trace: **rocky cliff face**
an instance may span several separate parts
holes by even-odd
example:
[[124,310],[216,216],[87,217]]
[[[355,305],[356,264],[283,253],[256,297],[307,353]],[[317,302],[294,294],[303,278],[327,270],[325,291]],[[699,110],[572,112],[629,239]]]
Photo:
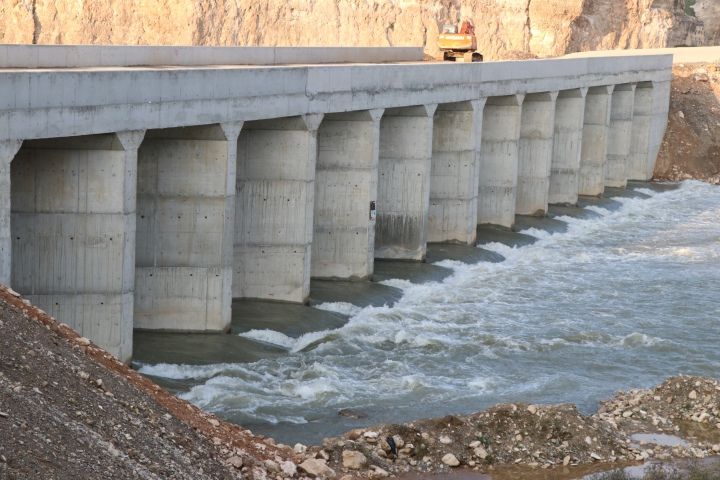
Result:
[[444,23],[457,23],[458,18],[471,18],[476,26],[480,48],[489,59],[519,56],[552,56],[580,50],[654,47],[703,44],[720,40],[720,7],[715,0],[194,0],[0,0],[0,42],[55,44],[86,43],[136,44],[261,45],[328,45],[385,46],[424,45],[428,54],[437,55],[436,38]]

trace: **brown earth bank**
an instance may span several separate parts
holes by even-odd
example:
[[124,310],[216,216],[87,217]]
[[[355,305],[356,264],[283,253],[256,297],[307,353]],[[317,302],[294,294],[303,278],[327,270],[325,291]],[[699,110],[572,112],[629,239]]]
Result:
[[720,185],[720,65],[712,64],[694,64],[674,66],[669,117],[667,131],[659,154],[654,176],[655,180],[666,180],[675,181],[689,179],[696,179]]
[[[14,291],[0,287],[0,478],[14,479],[115,478],[261,479],[322,478],[377,478],[413,473],[421,478],[432,473],[453,472],[506,474],[495,478],[522,478],[530,472],[561,468],[569,474],[649,459],[700,458],[720,453],[720,383],[711,379],[675,376],[656,388],[620,393],[602,404],[597,415],[582,416],[573,405],[502,404],[476,414],[354,430],[339,438],[326,439],[321,446],[283,446],[204,412],[170,394],[19,297]],[[667,446],[646,444],[629,436],[639,432],[669,433],[686,440]],[[557,475],[551,478],[575,478]]]
[[720,38],[720,8],[716,0],[197,0],[95,0],[91,2],[72,0],[0,0],[0,43],[72,44],[77,43],[104,44],[260,45],[423,46],[429,55],[437,56],[437,36],[444,24],[454,24],[461,18],[471,19],[476,26],[479,48],[488,59],[556,56],[572,52],[594,50],[706,45],[716,44]]

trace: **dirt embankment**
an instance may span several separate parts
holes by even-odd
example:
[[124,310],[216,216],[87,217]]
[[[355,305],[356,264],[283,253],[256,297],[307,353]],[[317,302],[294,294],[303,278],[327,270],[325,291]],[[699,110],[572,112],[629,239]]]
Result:
[[291,449],[257,437],[239,427],[225,423],[168,393],[119,362],[65,325],[60,324],[0,286],[0,479],[167,479],[201,479],[266,478],[268,471],[295,473],[295,455]]
[[670,180],[674,181],[694,178],[716,184],[720,184],[720,66],[713,64],[700,64],[696,65],[676,65],[674,70],[668,126],[657,162],[654,176],[656,180]]
[[[486,411],[467,416],[449,416],[441,419],[417,421],[401,425],[385,425],[352,431],[341,438],[329,439],[314,449],[318,457],[328,458],[330,466],[338,471],[353,472],[357,477],[374,478],[406,472],[434,472],[465,468],[484,472],[501,471],[511,466],[526,468],[525,473],[534,469],[549,469],[576,466],[624,464],[652,459],[665,460],[683,458],[700,459],[720,454],[720,383],[711,379],[683,376],[671,378],[655,388],[621,393],[603,403],[598,413],[591,416],[581,415],[573,405],[548,406],[520,404],[498,405]],[[666,437],[649,436],[634,438],[637,433],[665,433]]]

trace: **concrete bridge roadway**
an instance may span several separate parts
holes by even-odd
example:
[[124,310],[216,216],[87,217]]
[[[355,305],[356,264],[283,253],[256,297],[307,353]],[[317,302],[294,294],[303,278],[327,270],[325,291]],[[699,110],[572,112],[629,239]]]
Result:
[[[132,328],[189,331],[222,331],[230,325],[232,298],[244,297],[293,302],[307,301],[311,277],[365,280],[373,274],[373,258],[424,260],[427,242],[475,243],[477,225],[512,226],[516,214],[543,214],[551,203],[574,204],[580,195],[601,195],[605,187],[650,179],[667,122],[672,55],[635,55],[466,64],[422,63],[420,49],[332,49],[329,61],[360,61],[364,63],[320,64],[323,50],[166,47],[68,47],[0,46],[0,279],[126,362],[132,355]],[[313,64],[280,64],[295,59]]]

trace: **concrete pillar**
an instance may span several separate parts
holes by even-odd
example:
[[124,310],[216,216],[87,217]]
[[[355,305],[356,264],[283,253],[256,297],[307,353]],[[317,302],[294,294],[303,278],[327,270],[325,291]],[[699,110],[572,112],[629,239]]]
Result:
[[[643,82],[637,84],[635,92],[632,126],[632,136],[630,146],[630,153],[628,158],[627,173],[628,180],[638,180],[645,181],[652,178],[652,170],[648,171],[651,164],[650,159],[650,154],[651,132],[654,112],[653,105],[653,82]],[[654,160],[652,164],[654,167]]]
[[12,255],[11,226],[11,164],[22,144],[22,140],[15,140],[13,141],[1,141],[0,144],[0,283],[10,286],[11,276]]
[[553,154],[550,181],[549,196],[548,200],[550,204],[576,204],[578,199],[580,163],[581,158],[586,94],[588,88],[565,90],[560,92],[557,99],[556,109]]
[[142,140],[144,131],[25,142],[11,165],[12,191],[12,285],[36,304],[98,344],[123,361],[129,360],[132,353],[133,310],[135,257],[137,148]]
[[661,82],[653,82],[652,94],[653,98],[652,116],[650,130],[650,142],[648,152],[648,161],[646,175],[645,179],[652,179],[654,175],[654,171],[658,156],[665,134],[668,123],[668,117],[670,105],[671,87],[670,80]]
[[605,186],[623,188],[627,187],[627,169],[628,159],[631,149],[633,116],[636,84],[622,84],[616,85],[612,97],[612,103],[610,125],[608,137],[607,160],[605,174]]
[[586,100],[579,184],[579,195],[598,196],[603,194],[605,183],[605,171],[607,159],[607,150],[612,97],[614,86],[590,87]]
[[426,253],[426,234],[429,209],[433,130],[433,120],[436,104],[411,107],[387,109],[381,121],[380,135],[379,176],[375,252],[375,258],[417,260],[424,260]]
[[548,200],[555,128],[555,121],[556,103],[558,92],[549,92],[526,95],[523,103],[519,151],[518,182],[516,205],[516,215],[534,215],[541,216],[546,214],[548,209]]
[[233,248],[237,141],[241,123],[148,131],[138,154],[138,187],[134,322],[135,328],[187,331],[222,331],[229,327],[231,319]]
[[479,166],[478,199],[478,225],[491,224],[509,228],[514,224],[518,171],[519,145],[524,94],[488,98],[483,114],[482,147]]
[[464,244],[474,244],[477,236],[477,220],[478,172],[481,143],[483,112],[486,99],[472,101],[439,105],[434,117],[429,217],[427,238],[429,242],[450,242]]
[[380,127],[383,110],[376,110],[331,114],[325,116],[318,131],[318,153],[315,184],[314,231],[312,247],[312,276],[318,278],[367,279],[372,275],[374,263],[375,219],[376,210]]
[[317,157],[317,131],[324,116],[315,114],[303,116],[248,122],[244,125],[238,141],[236,210],[232,297],[255,298],[302,303],[308,300],[310,287],[316,161]]

